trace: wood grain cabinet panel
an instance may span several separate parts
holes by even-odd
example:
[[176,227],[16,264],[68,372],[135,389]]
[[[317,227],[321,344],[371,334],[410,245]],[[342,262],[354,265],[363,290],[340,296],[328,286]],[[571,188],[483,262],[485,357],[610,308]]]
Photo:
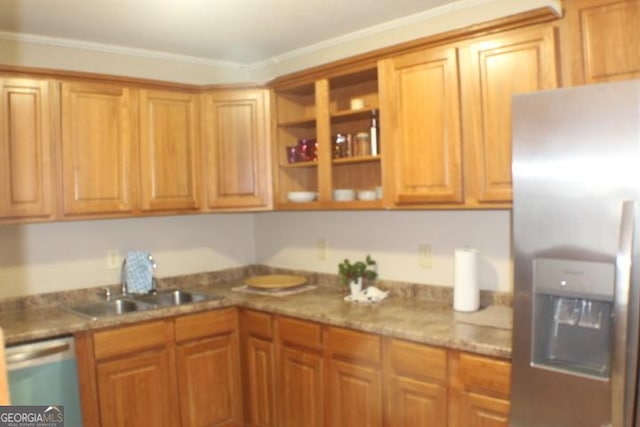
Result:
[[459,203],[463,200],[462,183],[460,114],[458,54],[455,47],[426,49],[380,61],[379,70],[381,89],[380,97],[381,115],[383,166],[385,170],[385,197],[396,205],[440,203]]
[[489,357],[454,351],[449,351],[449,427],[485,426],[490,427],[508,427],[510,406],[509,397],[510,391],[511,367],[510,362]]
[[447,352],[443,349],[438,349],[423,345],[394,339],[386,340],[385,351],[385,384],[387,392],[387,426],[417,427],[422,426],[444,427],[448,426],[447,410],[448,406],[447,391]]
[[174,427],[180,423],[179,417],[178,396],[175,385],[175,378],[168,350],[163,350],[100,363],[97,367],[97,377],[101,424],[103,426],[159,426]]
[[330,425],[343,426],[361,425],[373,427],[382,426],[383,420],[382,389],[382,349],[381,338],[376,335],[343,328],[331,327],[325,327],[325,348],[324,352],[328,360],[327,412]]
[[278,427],[278,408],[277,403],[279,399],[277,392],[277,352],[274,340],[275,331],[274,318],[271,314],[252,310],[243,310],[242,315],[242,326],[243,333],[242,338],[244,346],[245,400],[247,407],[247,413],[246,418],[252,427]]
[[329,396],[327,400],[330,425],[335,426],[360,426],[377,427],[382,426],[383,418],[381,370],[377,367],[369,367],[337,360],[329,360]]
[[125,87],[114,85],[79,82],[63,82],[61,99],[62,147],[63,212],[67,216],[86,214],[113,214],[132,213],[134,207],[132,189],[134,185],[134,175],[133,168],[135,152],[131,128],[131,90]]
[[[210,311],[96,331],[87,331],[76,334],[79,382],[82,391],[83,423],[89,426],[240,426],[244,425],[237,314],[234,308]],[[193,333],[186,333],[189,327]]]
[[143,211],[175,211],[194,210],[199,208],[199,177],[198,94],[166,91],[140,90],[140,161],[141,207]]
[[182,420],[182,426],[241,426],[243,421],[242,410],[242,397],[237,332],[232,333],[178,345],[177,351],[177,370]]
[[281,413],[280,419],[282,427],[323,427],[325,418],[324,381],[325,372],[323,355],[310,351],[305,351],[283,346],[280,350],[280,389],[279,393]]
[[274,344],[269,340],[253,337],[248,337],[246,343],[247,372],[246,372],[248,388],[247,393],[249,401],[251,417],[251,425],[257,427],[275,427],[278,425],[276,415],[275,350]]
[[511,149],[511,101],[512,95],[557,88],[556,42],[553,27],[538,27],[531,29],[517,30],[476,40],[460,49],[463,89],[462,93],[464,140],[468,155],[465,167],[466,196],[468,204],[501,202],[509,204],[512,200]]
[[52,216],[55,197],[53,191],[53,157],[52,152],[50,94],[52,90],[52,83],[46,80],[10,78],[0,79],[0,87],[2,98],[0,105],[0,158],[2,163],[0,169],[0,218],[44,218]]
[[208,199],[208,208],[268,208],[271,203],[269,156],[270,132],[268,108],[269,104],[269,91],[255,89],[214,92],[203,96],[204,108],[203,118],[205,161],[204,168]]
[[567,40],[563,54],[569,60],[570,80],[572,85],[586,84],[629,79],[640,77],[640,22],[640,0],[572,0],[565,2],[565,18],[561,27],[563,39]]

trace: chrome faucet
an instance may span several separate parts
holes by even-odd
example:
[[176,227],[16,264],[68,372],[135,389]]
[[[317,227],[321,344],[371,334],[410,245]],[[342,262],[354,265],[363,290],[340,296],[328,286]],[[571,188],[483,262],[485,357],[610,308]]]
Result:
[[126,278],[126,256],[122,263],[121,274],[121,294],[124,296],[128,294],[128,288]]

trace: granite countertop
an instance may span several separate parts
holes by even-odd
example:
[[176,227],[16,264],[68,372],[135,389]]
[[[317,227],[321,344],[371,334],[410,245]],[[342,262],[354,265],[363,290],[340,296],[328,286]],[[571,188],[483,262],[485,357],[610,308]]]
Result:
[[97,329],[224,307],[238,306],[384,335],[427,344],[503,358],[511,358],[511,307],[490,305],[475,313],[455,313],[449,303],[421,300],[392,296],[379,303],[369,304],[347,302],[343,300],[345,293],[338,292],[334,289],[321,287],[285,297],[256,295],[232,291],[237,282],[223,284],[185,288],[224,297],[219,299],[167,308],[155,309],[93,320],[73,314],[60,307],[43,307],[0,312],[0,325],[4,331],[7,345],[72,334],[79,331]]

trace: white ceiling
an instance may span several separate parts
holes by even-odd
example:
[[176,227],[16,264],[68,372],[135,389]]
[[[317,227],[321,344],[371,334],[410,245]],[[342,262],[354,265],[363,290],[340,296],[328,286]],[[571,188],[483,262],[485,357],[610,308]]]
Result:
[[0,32],[72,40],[126,48],[141,49],[245,65],[259,63],[292,51],[363,29],[456,2],[455,0],[0,0]]

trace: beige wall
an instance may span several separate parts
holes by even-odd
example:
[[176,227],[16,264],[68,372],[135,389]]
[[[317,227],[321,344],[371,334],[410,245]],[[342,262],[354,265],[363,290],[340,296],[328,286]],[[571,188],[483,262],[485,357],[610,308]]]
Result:
[[123,257],[128,250],[149,250],[158,263],[157,276],[162,277],[228,268],[246,265],[254,262],[254,245],[253,216],[249,214],[216,214],[185,216],[87,221],[0,226],[0,297],[27,295],[119,283],[120,277],[120,268],[113,269],[107,268],[107,250],[117,249]]
[[[446,286],[453,286],[453,255],[455,249],[467,246],[480,249],[480,284],[482,289],[512,292],[512,273],[509,211],[422,211],[400,212],[381,211],[374,212],[281,212],[255,215],[256,256],[257,262],[279,267],[331,273],[337,273],[337,264],[345,258],[362,259],[370,253],[378,263],[380,276],[385,279]],[[417,247],[422,244],[430,244],[432,251],[432,266],[429,270],[420,266]],[[328,246],[327,260],[318,259],[316,244],[318,238],[326,239]]]
[[[455,248],[468,246],[480,249],[480,280],[482,289],[512,291],[510,231],[510,213],[506,211],[469,212],[447,211],[425,211],[397,212],[381,211],[377,212],[278,212],[251,214],[219,214],[0,226],[0,297],[27,295],[119,283],[120,269],[107,268],[107,250],[116,249],[122,256],[129,250],[149,250],[158,263],[157,277],[162,277],[235,267],[257,262],[279,267],[330,273],[337,273],[337,264],[344,258],[358,259],[370,254],[379,262],[380,278],[452,287],[453,275],[453,252]],[[429,244],[432,248],[432,269],[421,268],[418,258],[419,244]],[[318,259],[316,245],[320,237],[328,242],[327,260]]]

